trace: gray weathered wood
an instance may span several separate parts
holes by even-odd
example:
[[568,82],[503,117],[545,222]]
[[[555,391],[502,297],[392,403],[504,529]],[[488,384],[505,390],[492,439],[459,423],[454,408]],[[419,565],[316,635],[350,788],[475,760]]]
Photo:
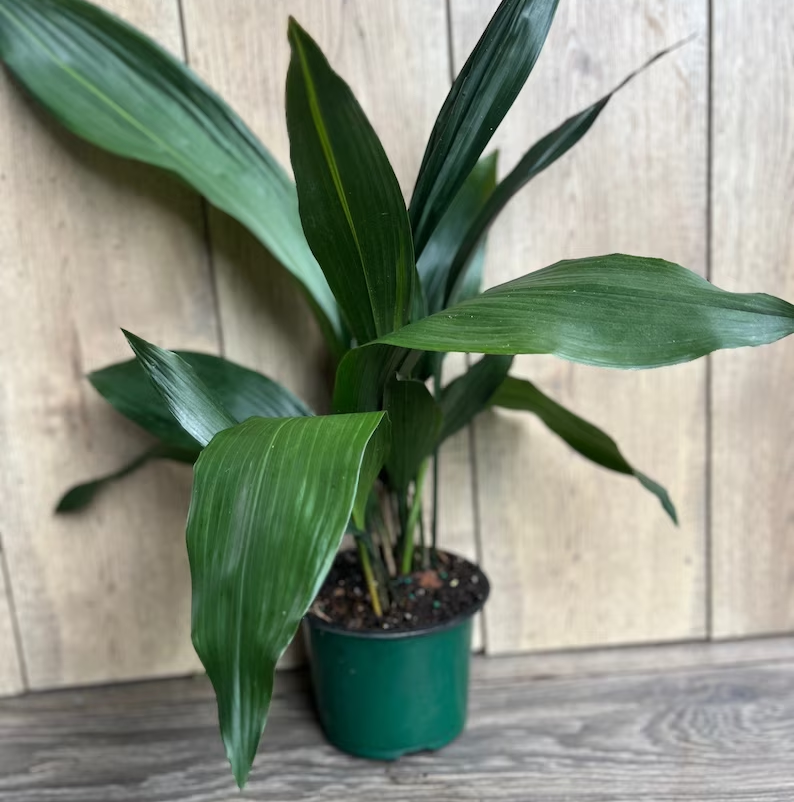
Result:
[[[532,658],[476,660],[468,730],[458,741],[438,753],[413,756],[394,763],[375,763],[343,756],[325,743],[313,718],[304,673],[281,673],[268,728],[244,798],[264,802],[293,800],[372,802],[485,800],[593,802],[733,802],[754,800],[789,802],[794,796],[794,659],[777,664],[646,672],[607,677],[530,681]],[[0,702],[0,799],[6,802],[224,802],[238,799],[216,730],[215,708],[207,681],[195,679],[40,694]]]

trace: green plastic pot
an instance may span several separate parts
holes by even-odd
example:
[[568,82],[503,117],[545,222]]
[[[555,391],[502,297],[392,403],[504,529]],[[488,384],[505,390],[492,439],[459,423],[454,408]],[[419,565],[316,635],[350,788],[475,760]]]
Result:
[[489,588],[485,579],[485,595],[481,602],[465,614],[438,625],[409,632],[355,632],[308,614],[304,621],[304,634],[309,654],[314,695],[320,722],[328,740],[339,749],[353,755],[379,760],[394,760],[408,753],[442,748],[462,733],[466,724],[473,617],[484,604]]

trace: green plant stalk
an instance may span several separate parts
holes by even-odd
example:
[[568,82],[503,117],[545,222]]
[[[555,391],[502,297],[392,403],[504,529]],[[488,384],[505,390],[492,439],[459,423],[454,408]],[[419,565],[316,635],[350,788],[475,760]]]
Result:
[[356,538],[356,543],[362,568],[369,592],[373,609],[378,618],[383,617],[383,611],[378,590],[378,584],[375,579],[373,572],[369,554],[367,547],[361,538]]
[[[433,484],[432,507],[431,538],[431,552],[435,556],[437,549],[438,511],[439,466],[439,449],[437,446],[433,454]],[[441,384],[440,369],[433,376],[433,395],[437,403],[440,401],[442,391]]]
[[415,546],[414,533],[417,522],[421,516],[423,491],[429,460],[425,458],[420,467],[419,472],[415,481],[415,491],[409,516],[407,521],[405,533],[405,543],[402,557],[401,574],[410,574],[413,564],[414,544]]

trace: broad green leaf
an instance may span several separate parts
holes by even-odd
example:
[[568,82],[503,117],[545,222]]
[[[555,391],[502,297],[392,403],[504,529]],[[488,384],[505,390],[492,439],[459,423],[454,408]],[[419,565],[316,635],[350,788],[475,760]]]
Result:
[[614,94],[626,85],[636,76],[681,44],[679,43],[656,54],[641,67],[630,74],[614,89],[595,103],[570,118],[531,147],[508,176],[499,183],[483,204],[468,228],[458,239],[458,248],[447,271],[446,296],[449,300],[447,305],[473,296],[470,287],[465,286],[472,281],[467,278],[474,253],[489,227],[511,198],[533,178],[570,150],[589,130]]
[[308,241],[338,301],[346,321],[360,345],[407,324],[411,314],[416,271],[410,225],[401,190],[381,143],[349,87],[332,69],[312,38],[291,18],[288,30],[292,54],[287,80],[287,118],[292,166],[295,174],[303,226]]
[[666,490],[648,477],[633,468],[624,458],[614,440],[598,428],[574,414],[544,394],[529,381],[508,376],[491,399],[491,405],[516,410],[528,411],[538,416],[545,425],[584,457],[608,469],[636,477],[642,485],[656,496],[672,520],[678,522],[675,508]]
[[191,450],[185,450],[168,446],[163,444],[159,444],[140,455],[118,470],[108,475],[75,486],[65,493],[56,506],[56,513],[73,512],[79,510],[87,506],[104,486],[128,475],[139,469],[149,462],[156,459],[169,459],[192,464],[198,456],[199,452],[198,448]]
[[386,386],[384,398],[384,409],[388,412],[392,439],[390,452],[385,464],[393,487],[404,493],[417,474],[421,463],[434,451],[442,423],[442,412],[425,385],[421,381],[393,378]]
[[723,291],[691,271],[664,260],[618,255],[563,261],[495,288],[380,339],[373,347],[389,344],[408,349],[503,354],[552,354],[571,361],[603,367],[630,369],[661,367],[695,359],[715,350],[769,344],[794,332],[794,305],[767,294],[740,294]]
[[71,131],[96,145],[121,156],[155,165],[177,174],[213,204],[246,226],[301,283],[335,352],[340,353],[340,322],[335,299],[305,240],[301,226],[295,189],[289,177],[239,117],[188,68],[143,34],[103,10],[80,0],[0,0],[0,57],[24,86]]
[[[285,417],[311,415],[311,410],[287,389],[261,374],[214,355],[182,351],[174,351],[177,355],[192,367],[201,381],[214,393],[236,421],[241,422],[252,416],[271,417]],[[100,394],[118,411],[167,444],[175,447],[196,450],[200,445],[181,428],[136,358],[92,372],[88,378]]]
[[170,411],[184,430],[202,446],[206,446],[218,432],[234,426],[236,422],[217,396],[204,384],[190,365],[174,353],[158,347],[126,331],[125,335],[138,360],[145,370]]
[[187,531],[187,541],[193,589],[192,641],[216,692],[222,738],[238,785],[245,784],[266,720],[272,694],[274,668],[323,582],[347,527],[359,484],[370,487],[380,466],[364,457],[369,447],[377,447],[383,413],[280,419],[251,419],[217,435],[197,460]]
[[399,371],[410,355],[410,350],[375,344],[371,344],[353,349],[347,353],[338,366],[333,397],[333,408],[336,413],[371,412],[382,408],[382,403],[384,387]]
[[[494,152],[477,163],[434,231],[417,262],[417,267],[427,300],[429,313],[438,312],[446,306],[446,290],[450,269],[460,249],[460,244],[471,228],[496,186],[496,173],[498,152]],[[472,256],[472,248],[467,255]]]
[[467,371],[444,388],[440,400],[440,404],[443,415],[443,423],[438,439],[440,443],[471,422],[474,417],[486,408],[495,391],[502,385],[513,361],[513,356],[486,355]]
[[410,214],[417,256],[421,254],[430,237],[524,84],[536,62],[553,20],[559,0],[503,0],[475,48],[454,82],[435,123],[424,156],[410,206]]

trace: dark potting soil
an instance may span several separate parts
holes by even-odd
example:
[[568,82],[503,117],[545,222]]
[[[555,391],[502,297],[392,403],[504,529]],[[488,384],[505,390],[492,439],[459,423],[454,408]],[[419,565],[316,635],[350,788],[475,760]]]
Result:
[[435,567],[426,570],[418,569],[408,576],[390,580],[392,605],[380,619],[375,615],[356,551],[350,550],[339,553],[309,613],[326,622],[341,626],[348,630],[412,631],[443,623],[475,610],[483,604],[488,592],[488,581],[478,567],[456,555],[440,552]]

